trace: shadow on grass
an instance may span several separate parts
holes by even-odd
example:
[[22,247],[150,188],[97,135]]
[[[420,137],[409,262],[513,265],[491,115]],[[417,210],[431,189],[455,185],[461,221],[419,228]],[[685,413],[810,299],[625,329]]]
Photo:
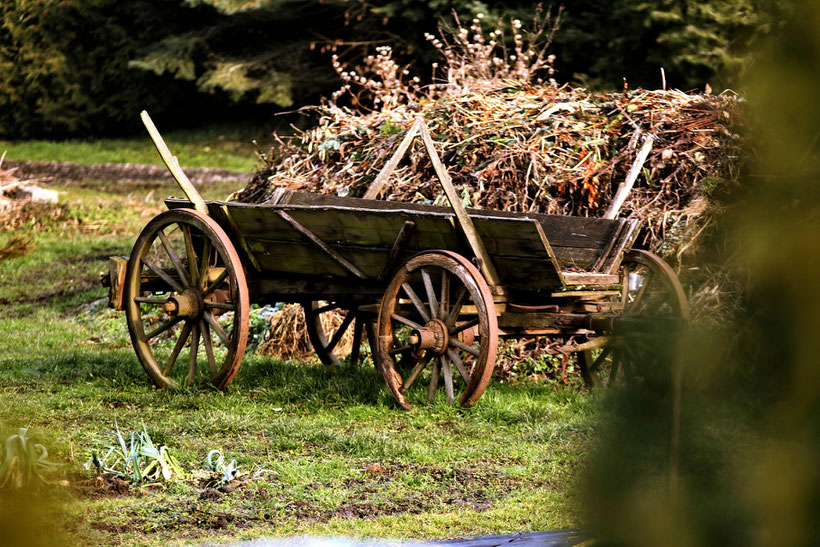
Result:
[[[225,395],[246,395],[291,404],[318,406],[374,405],[389,403],[381,375],[371,366],[343,366],[334,370],[319,364],[285,363],[257,356],[247,357],[234,380],[224,391]],[[66,385],[113,386],[131,393],[143,390],[147,392],[156,391],[131,351],[127,349],[97,350],[90,349],[53,354],[46,357],[0,359],[0,381],[7,385]],[[201,388],[181,388],[167,391],[167,396],[173,397],[178,394],[195,394],[214,391],[206,386]]]

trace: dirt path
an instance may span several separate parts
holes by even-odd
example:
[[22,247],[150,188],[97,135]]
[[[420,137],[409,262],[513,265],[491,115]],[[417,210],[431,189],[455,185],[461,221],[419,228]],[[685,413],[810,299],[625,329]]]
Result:
[[[166,169],[152,165],[126,163],[122,164],[105,163],[101,164],[81,164],[69,162],[43,161],[20,161],[7,159],[2,163],[5,169],[15,169],[14,173],[17,178],[22,180],[47,178],[57,182],[80,181],[89,179],[125,182],[164,180],[168,180],[170,175]],[[198,184],[220,182],[232,182],[245,184],[249,181],[252,174],[213,168],[186,168],[185,171],[191,181]]]

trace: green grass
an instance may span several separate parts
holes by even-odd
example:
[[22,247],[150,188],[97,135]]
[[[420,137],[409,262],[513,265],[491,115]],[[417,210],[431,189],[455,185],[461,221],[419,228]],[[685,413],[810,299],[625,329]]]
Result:
[[[197,168],[212,167],[243,172],[250,172],[256,163],[254,139],[266,153],[272,142],[270,131],[260,128],[217,127],[211,128],[163,133],[163,137],[171,150],[179,159],[183,168]],[[0,140],[0,155],[5,150],[7,158],[16,160],[73,162],[85,164],[106,163],[129,163],[163,165],[147,132],[143,136],[115,139],[50,141],[44,140],[10,141]]]
[[[62,463],[58,476],[71,484],[50,489],[40,516],[48,521],[46,543],[107,544],[163,544],[182,541],[209,542],[265,535],[287,536],[304,534],[423,539],[563,528],[582,524],[575,482],[591,445],[598,404],[585,390],[554,384],[511,384],[494,381],[474,408],[464,410],[440,404],[407,412],[398,409],[371,364],[332,373],[321,365],[283,363],[259,356],[247,356],[234,382],[223,392],[189,390],[159,391],[153,389],[130,348],[123,314],[105,308],[97,273],[106,268],[108,255],[127,255],[139,229],[162,208],[160,199],[173,192],[173,186],[114,185],[99,181],[61,187],[68,210],[53,221],[36,221],[0,234],[0,246],[14,236],[29,236],[33,246],[26,255],[0,263],[0,422],[5,432],[28,426],[31,437],[49,448],[49,460]],[[115,421],[123,431],[146,429],[157,445],[166,444],[188,472],[199,468],[209,449],[220,448],[228,461],[235,458],[247,478],[222,491],[208,490],[193,476],[164,487],[144,485],[121,495],[95,483],[93,473],[82,468],[92,452],[111,444]],[[202,192],[217,197],[233,190],[226,187],[207,187]]]

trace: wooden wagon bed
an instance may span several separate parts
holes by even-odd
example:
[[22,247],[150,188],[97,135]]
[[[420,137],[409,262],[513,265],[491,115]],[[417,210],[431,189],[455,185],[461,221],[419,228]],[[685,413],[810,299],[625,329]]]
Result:
[[[214,201],[207,203],[210,216],[222,226],[231,228],[236,241],[263,278],[301,280],[301,285],[293,290],[305,291],[304,280],[311,278],[333,278],[336,282],[370,285],[391,275],[393,268],[418,252],[429,249],[448,249],[468,257],[471,252],[458,228],[453,210],[445,207],[340,197],[298,192],[279,191],[272,202],[264,205]],[[529,293],[533,297],[584,287],[599,288],[619,284],[617,272],[624,249],[629,249],[638,233],[638,222],[630,220],[616,220],[469,209],[469,214],[493,262],[505,291]],[[187,200],[170,199],[165,202],[170,209],[192,207]],[[283,284],[281,291],[289,292]]]

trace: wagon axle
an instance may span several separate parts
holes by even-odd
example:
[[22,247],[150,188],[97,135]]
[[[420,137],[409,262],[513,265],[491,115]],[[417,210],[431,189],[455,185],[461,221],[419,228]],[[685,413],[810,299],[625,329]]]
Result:
[[163,305],[163,310],[171,316],[174,317],[197,319],[201,316],[205,308],[205,303],[201,291],[191,288],[189,288],[179,294],[169,297]]
[[431,350],[437,355],[443,355],[448,347],[449,341],[449,337],[447,325],[439,319],[431,319],[424,327],[413,330],[408,338],[408,343],[417,350]]

